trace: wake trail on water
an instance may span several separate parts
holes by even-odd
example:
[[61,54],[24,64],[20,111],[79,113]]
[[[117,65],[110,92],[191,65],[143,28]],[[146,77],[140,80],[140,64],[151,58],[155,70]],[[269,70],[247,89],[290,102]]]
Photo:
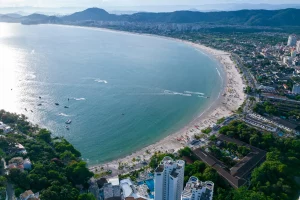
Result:
[[96,79],[93,81],[100,83],[102,83],[107,84],[108,82],[106,80]]
[[85,101],[87,99],[85,98],[73,98],[74,100],[79,101]]
[[57,114],[60,116],[68,117],[72,116],[64,113],[62,113]]
[[206,95],[203,93],[199,92],[185,91],[184,92],[184,93],[191,94],[202,95]]
[[89,77],[85,77],[80,79],[89,80],[94,80],[95,82],[107,84],[108,82],[109,81],[99,78]]

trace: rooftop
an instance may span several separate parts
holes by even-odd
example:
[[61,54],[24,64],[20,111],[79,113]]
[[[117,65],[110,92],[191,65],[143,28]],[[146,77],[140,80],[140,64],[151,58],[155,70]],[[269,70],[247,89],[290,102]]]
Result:
[[228,169],[226,165],[217,159],[209,153],[205,152],[201,148],[194,150],[195,155],[207,164],[214,168],[218,173],[220,175],[230,183],[234,188],[238,188],[245,184],[246,182],[245,177],[260,163],[265,159],[266,153],[266,152],[255,147],[249,145],[241,141],[228,137],[224,135],[220,135],[218,138],[219,140],[234,143],[240,146],[246,146],[250,148],[251,152],[246,156],[239,162],[229,170]]

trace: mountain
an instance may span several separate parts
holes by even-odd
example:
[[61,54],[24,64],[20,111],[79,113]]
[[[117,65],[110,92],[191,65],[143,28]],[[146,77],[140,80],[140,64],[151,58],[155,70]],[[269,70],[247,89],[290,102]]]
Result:
[[113,14],[109,14],[108,12],[102,9],[98,8],[89,8],[81,12],[77,12],[73,14],[66,16],[62,17],[62,20],[67,21],[78,21],[93,20],[97,21],[101,20],[106,21],[116,20],[117,16]]
[[120,21],[137,22],[160,23],[204,23],[227,24],[237,25],[264,26],[300,26],[300,9],[267,10],[248,10],[232,11],[212,12],[178,11],[166,13],[148,13],[146,12],[136,13],[129,15],[118,15],[110,14],[103,9],[95,8],[91,8],[80,12],[78,12],[68,16],[62,17],[62,21],[69,21],[69,22],[90,20],[99,21]]
[[153,13],[143,12],[131,14],[127,14],[119,15],[111,14],[104,10],[99,8],[91,8],[69,15],[60,17],[56,16],[50,16],[39,14],[34,14],[16,19],[9,16],[0,16],[0,21],[17,22],[21,20],[23,24],[52,23],[70,23],[74,24],[86,21],[114,21],[148,23],[199,23],[206,24],[229,25],[263,26],[300,26],[300,9],[267,10],[246,10],[232,11],[210,12],[188,11],[180,11],[160,13]]

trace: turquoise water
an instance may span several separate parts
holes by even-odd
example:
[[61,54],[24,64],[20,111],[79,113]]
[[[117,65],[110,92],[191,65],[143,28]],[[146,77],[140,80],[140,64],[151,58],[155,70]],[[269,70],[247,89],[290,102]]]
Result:
[[[1,96],[0,107],[9,111],[26,114],[32,122],[51,130],[54,136],[64,136],[81,151],[84,159],[88,161],[90,165],[104,162],[127,155],[159,140],[183,127],[207,107],[210,102],[218,96],[222,83],[221,79],[217,70],[218,63],[196,49],[186,44],[171,40],[154,37],[120,33],[95,29],[49,25],[24,26],[19,24],[10,24],[0,23],[0,90]],[[66,130],[64,121],[72,119],[70,130]],[[211,97],[210,99],[202,98],[200,93]],[[195,93],[188,93],[184,91],[189,91]],[[68,105],[69,109],[63,108]],[[53,105],[57,102],[59,106]]]

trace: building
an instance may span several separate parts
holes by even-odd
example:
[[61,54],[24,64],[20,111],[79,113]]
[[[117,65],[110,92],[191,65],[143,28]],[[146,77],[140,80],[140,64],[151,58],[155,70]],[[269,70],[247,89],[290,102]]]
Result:
[[197,179],[199,178],[194,177],[190,177],[190,178],[186,185],[182,194],[181,200],[212,200],[213,198],[214,183],[210,181],[202,182]]
[[288,46],[296,46],[296,44],[297,40],[295,35],[290,35],[288,39],[287,47]]
[[223,135],[219,135],[216,142],[222,141],[228,142],[236,144],[238,146],[244,146],[250,149],[250,153],[243,158],[235,165],[229,169],[225,164],[216,158],[210,153],[199,148],[193,151],[196,156],[208,165],[215,169],[219,175],[229,183],[232,187],[237,188],[243,186],[247,183],[247,179],[251,173],[254,168],[261,164],[265,160],[266,156],[266,152],[243,142]]
[[24,169],[26,169],[31,170],[32,166],[32,164],[29,158],[26,158],[23,163]]
[[154,176],[155,184],[155,200],[180,200],[181,198],[181,194],[183,190],[184,176],[184,171],[185,163],[183,160],[179,160],[175,161],[171,158],[166,156],[155,170]]
[[294,47],[291,51],[291,57],[292,59],[296,57],[297,53],[296,49]]
[[287,65],[291,64],[292,60],[293,59],[289,56],[284,56],[283,59],[283,63]]
[[0,130],[2,130],[4,134],[6,134],[10,133],[13,129],[9,126],[0,121]]
[[299,54],[300,52],[300,40],[298,41],[297,41],[296,45],[296,49]]
[[31,190],[28,190],[26,191],[20,195],[20,200],[39,200],[39,193],[34,194]]
[[106,200],[114,199],[115,200],[121,200],[121,190],[119,180],[120,179],[116,178],[114,179],[110,179],[109,178],[108,183],[104,183],[103,188],[103,199]]
[[147,200],[148,198],[144,196],[141,195],[130,179],[125,179],[120,181],[120,185],[122,193],[122,199],[127,200]]
[[300,94],[300,85],[299,84],[295,84],[294,86],[293,84],[293,88],[292,93],[295,94]]

